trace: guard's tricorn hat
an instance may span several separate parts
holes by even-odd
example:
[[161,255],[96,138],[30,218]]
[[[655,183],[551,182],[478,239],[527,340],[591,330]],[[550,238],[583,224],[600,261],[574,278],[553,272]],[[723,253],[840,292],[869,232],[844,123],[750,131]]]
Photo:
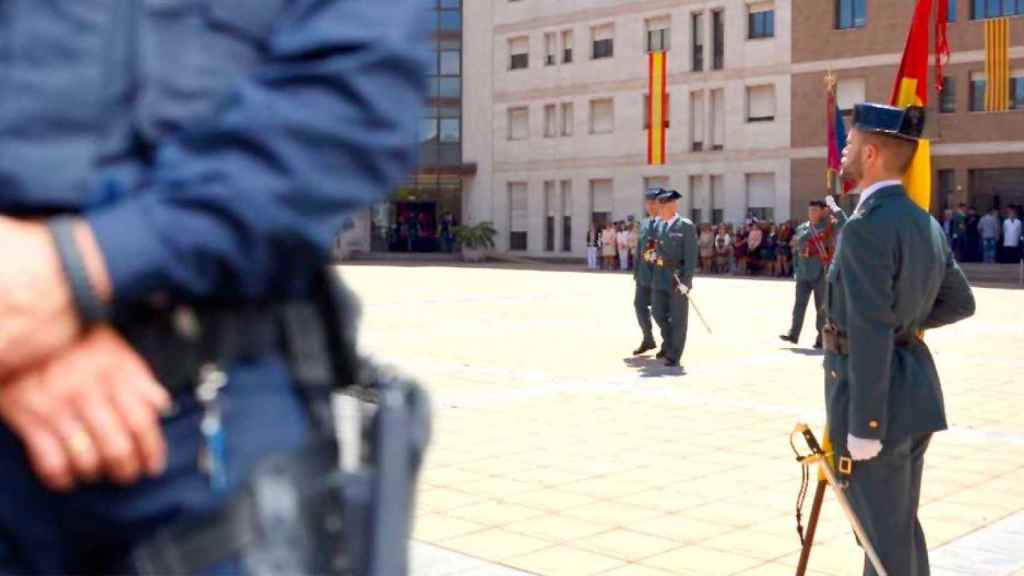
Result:
[[660,195],[667,190],[657,187],[653,187],[646,190],[643,197],[647,200],[657,200]]
[[896,107],[873,103],[863,103],[855,106],[853,122],[854,128],[861,132],[877,134],[914,142],[921,138],[925,125],[925,111],[922,107],[913,106],[905,108]]
[[682,196],[678,191],[674,190],[663,190],[661,194],[658,195],[657,200],[661,203],[667,203],[675,200],[679,200]]

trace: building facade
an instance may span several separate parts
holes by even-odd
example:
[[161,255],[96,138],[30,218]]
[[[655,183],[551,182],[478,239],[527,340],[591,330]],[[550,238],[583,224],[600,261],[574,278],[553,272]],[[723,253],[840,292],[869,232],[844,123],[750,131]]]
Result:
[[[670,186],[684,192],[683,211],[699,222],[739,221],[751,213],[770,219],[790,216],[790,46],[791,1],[597,0],[498,0],[465,4],[464,160],[476,166],[476,174],[465,180],[464,213],[471,221],[492,221],[499,232],[498,249],[542,257],[583,257],[589,225],[642,216],[642,192],[651,185]],[[650,167],[646,164],[648,61],[649,50],[666,50],[668,67],[667,165]]]
[[[1024,3],[1019,0],[937,0],[948,3],[951,61],[944,71],[946,89],[939,95],[932,68],[926,136],[933,141],[933,212],[964,203],[983,209],[1024,204],[1024,12]],[[866,100],[888,102],[897,73],[915,3],[907,0],[797,0],[792,27],[792,109],[805,112],[792,117],[792,169],[793,211],[799,210],[808,201],[825,193],[825,97],[823,77],[830,70],[838,79],[839,106],[848,112],[854,102]],[[1011,111],[995,113],[985,112],[985,69],[984,20],[994,17],[1010,16]]]

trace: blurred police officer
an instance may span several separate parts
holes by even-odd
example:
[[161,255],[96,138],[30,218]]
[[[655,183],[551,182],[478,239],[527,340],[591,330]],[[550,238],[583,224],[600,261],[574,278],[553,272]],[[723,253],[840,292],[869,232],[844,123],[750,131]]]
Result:
[[678,213],[678,204],[681,194],[674,190],[667,190],[658,195],[661,223],[658,235],[652,283],[653,291],[653,313],[662,335],[665,366],[679,367],[687,339],[689,303],[688,295],[693,286],[693,279],[698,253],[696,229],[690,220],[681,217]]
[[[830,436],[839,459],[839,470],[848,475],[850,499],[889,575],[924,576],[929,573],[926,541],[917,516],[924,458],[932,433],[947,428],[939,378],[929,348],[921,338],[921,331],[954,323],[974,314],[975,302],[966,280],[955,261],[939,224],[911,201],[900,180],[912,161],[924,124],[924,109],[865,104],[854,107],[854,127],[843,155],[842,175],[862,189],[860,204],[844,228],[833,265],[828,272],[828,324],[825,329],[827,407]],[[866,561],[864,575],[875,576],[875,571]]]
[[[794,272],[796,283],[796,294],[790,330],[785,334],[780,336],[781,340],[797,344],[802,330],[807,309],[812,293],[814,300],[817,335],[814,348],[821,349],[821,331],[824,324],[824,297],[826,282],[826,272],[832,261],[838,236],[847,219],[846,215],[830,195],[825,201],[815,200],[810,202],[808,209],[808,221],[801,224],[796,231],[796,248],[794,255]],[[826,206],[831,210],[831,216],[826,210]]]
[[652,188],[645,191],[644,202],[646,216],[640,223],[640,232],[634,269],[635,289],[634,306],[643,337],[641,344],[633,353],[637,356],[655,349],[657,344],[654,338],[651,312],[652,296],[652,281],[655,259],[656,238],[660,221],[658,217],[659,211],[657,197],[664,191],[659,188]]
[[[294,0],[115,2],[49,1],[0,4],[0,94],[0,242],[6,253],[0,280],[0,573],[111,573],[138,541],[167,523],[194,518],[216,508],[234,493],[253,464],[267,454],[301,445],[308,433],[308,414],[268,324],[268,308],[307,299],[347,213],[381,200],[412,167],[416,123],[425,93],[427,0]],[[184,364],[171,335],[209,338],[208,327],[229,325],[228,318],[240,319],[233,331],[213,340],[209,352],[227,377],[206,381],[219,409],[214,411],[189,388],[176,388],[165,374]],[[228,340],[241,347],[240,354],[217,356]],[[235,572],[235,565],[217,567],[218,574]]]

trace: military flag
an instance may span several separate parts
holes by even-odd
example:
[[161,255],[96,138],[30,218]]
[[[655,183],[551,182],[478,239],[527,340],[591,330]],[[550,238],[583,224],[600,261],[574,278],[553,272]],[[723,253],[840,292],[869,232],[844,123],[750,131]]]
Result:
[[1009,20],[1005,18],[986,20],[985,31],[985,40],[986,62],[985,70],[986,78],[985,111],[990,112],[1001,112],[1009,110],[1010,105],[1009,96],[1010,69],[1009,50]]
[[[836,79],[830,72],[826,77],[827,102],[826,107],[826,124],[828,159],[827,177],[827,188],[831,193],[835,193],[838,176],[841,170],[842,152],[847,142],[847,135],[841,111],[839,107],[836,93],[837,85]],[[842,193],[848,193],[852,188],[852,183],[844,182],[842,186]]]
[[[894,106],[907,107],[928,107],[928,92],[930,24],[933,0],[917,0],[912,22],[901,64],[893,90],[890,103]],[[921,138],[914,160],[904,179],[905,186],[911,199],[924,210],[931,211],[931,163],[930,140]],[[950,51],[947,35],[947,23],[948,5],[945,0],[939,0],[937,4],[935,53],[936,63],[936,88],[942,90],[943,76],[942,69],[949,59]]]
[[666,83],[667,53],[663,51],[652,51],[649,55],[649,74],[648,115],[647,122],[649,127],[647,144],[649,165],[662,165],[666,163],[666,134],[665,123],[667,112],[667,88]]

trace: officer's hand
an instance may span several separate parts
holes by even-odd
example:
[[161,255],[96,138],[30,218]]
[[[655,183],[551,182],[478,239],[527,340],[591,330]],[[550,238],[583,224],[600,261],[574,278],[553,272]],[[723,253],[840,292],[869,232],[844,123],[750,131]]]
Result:
[[825,202],[829,209],[834,213],[839,212],[840,208],[837,203],[833,196],[827,195],[825,198]]
[[689,288],[684,284],[680,283],[677,287],[678,292],[682,295],[686,296],[690,293],[691,289]]
[[866,461],[875,458],[882,450],[883,446],[881,441],[877,440],[863,439],[850,434],[847,438],[847,448],[850,453],[851,457],[854,461]]
[[96,328],[60,355],[22,374],[0,387],[0,417],[22,440],[34,471],[46,486],[55,490],[70,490],[79,482],[90,482],[102,477],[125,484],[138,480],[143,474],[159,475],[165,467],[166,448],[160,425],[160,415],[170,408],[170,398],[156,382],[145,362],[110,328]]
[[[4,246],[5,260],[0,266],[0,343],[0,378],[6,379],[13,373],[42,361],[73,343],[79,335],[80,328],[70,289],[62,269],[54,243],[45,224],[0,217],[0,246]],[[91,281],[102,299],[110,299],[109,280],[101,252],[88,226],[81,222],[76,225],[75,236]]]

